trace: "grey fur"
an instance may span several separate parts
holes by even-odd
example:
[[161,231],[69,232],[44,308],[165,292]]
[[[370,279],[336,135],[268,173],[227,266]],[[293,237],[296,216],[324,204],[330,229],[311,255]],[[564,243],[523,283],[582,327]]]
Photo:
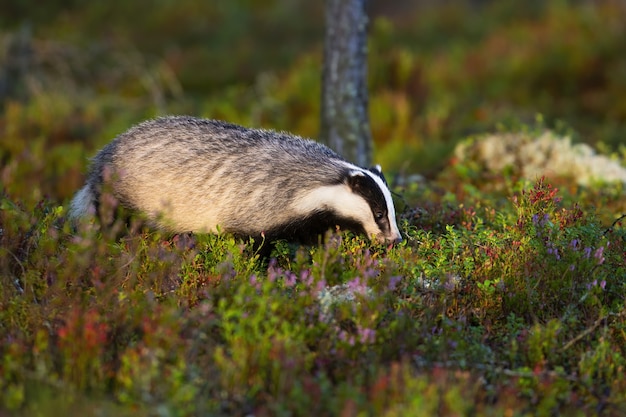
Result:
[[[401,240],[387,186],[378,180],[370,179],[378,175],[348,163],[326,146],[290,134],[258,129],[250,129],[219,121],[182,116],[170,116],[143,122],[117,137],[95,156],[85,186],[76,195],[71,203],[70,216],[77,218],[95,212],[104,176],[110,171],[112,192],[122,205],[144,213],[160,227],[176,232],[214,232],[218,230],[253,237],[272,232],[270,237],[302,238],[303,219],[309,219],[308,228],[323,218],[334,223],[339,212],[345,227],[357,231],[369,230],[380,240],[395,242]],[[390,224],[373,229],[365,218],[363,212],[351,218],[350,208],[336,206],[342,201],[361,202],[348,192],[347,184],[352,184],[354,177],[362,178],[366,188],[381,188],[366,191],[365,195],[385,196],[389,210],[385,220]],[[323,191],[323,207],[308,207],[306,203],[318,201],[312,197],[323,187],[337,193],[337,202],[328,200]]]

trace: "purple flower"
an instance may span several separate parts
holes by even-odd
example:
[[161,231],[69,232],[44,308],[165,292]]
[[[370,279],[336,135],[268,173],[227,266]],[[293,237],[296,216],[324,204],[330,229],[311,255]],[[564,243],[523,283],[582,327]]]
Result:
[[293,287],[296,283],[296,276],[293,272],[289,271],[286,271],[285,276],[286,277],[285,284],[288,287]]
[[391,290],[389,291],[395,290],[398,284],[402,279],[402,276],[393,276],[389,278],[388,290]]
[[359,293],[357,294],[365,294],[367,291],[367,285],[362,282],[360,277],[357,277],[347,282],[347,286],[353,294]]
[[350,345],[353,346],[355,342],[354,336],[348,335],[348,333],[346,331],[342,330],[339,334],[338,336],[340,340],[346,342]]
[[570,244],[570,246],[574,251],[578,250],[580,245],[580,241],[577,239],[573,239]]
[[595,251],[594,256],[598,262],[599,265],[603,263],[605,260],[604,256],[603,255],[604,248],[605,247],[601,246]]
[[546,225],[549,221],[549,214],[546,213],[540,218],[538,214],[534,214],[532,217],[532,223],[537,227],[542,227]]
[[317,294],[319,294],[326,286],[326,281],[322,279],[323,280],[318,281],[316,285],[315,292]]
[[586,285],[588,290],[599,285],[599,287],[603,290],[605,290],[606,286],[606,280],[603,280],[598,283],[597,279]]
[[560,260],[560,256],[557,248],[556,248],[550,244],[550,247],[548,247],[547,252],[548,254],[553,255],[554,255],[557,260]]
[[311,273],[310,269],[305,269],[301,271],[300,275],[300,279],[303,284],[308,287],[313,283],[313,277]]
[[281,269],[277,267],[277,262],[276,258],[272,258],[269,262],[268,267],[268,279],[272,282],[273,282],[281,275],[282,271]]
[[584,250],[584,255],[585,259],[588,259],[591,255],[591,247],[585,247]]
[[374,343],[375,339],[375,334],[376,334],[375,330],[368,328],[359,328],[358,331],[359,335],[359,339],[362,344],[370,343]]
[[378,276],[379,273],[377,269],[373,268],[367,268],[364,273],[363,275],[368,278],[373,278],[377,276]]

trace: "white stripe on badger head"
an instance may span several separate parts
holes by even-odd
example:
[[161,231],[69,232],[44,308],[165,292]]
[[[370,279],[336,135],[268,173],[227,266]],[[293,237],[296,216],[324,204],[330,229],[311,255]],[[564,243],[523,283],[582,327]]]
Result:
[[305,216],[319,209],[332,209],[339,215],[361,222],[368,236],[378,234],[378,227],[372,229],[372,223],[365,220],[372,217],[370,205],[360,196],[351,191],[348,185],[344,184],[337,185],[333,185],[318,187],[297,198],[292,205],[293,209],[299,214]]
[[[341,161],[345,164],[344,165],[355,171],[359,171],[371,177],[379,187],[382,192],[386,202],[388,213],[388,218],[391,228],[391,236],[389,236],[390,240],[401,239],[401,235],[396,222],[396,215],[392,197],[389,189],[380,176],[377,175],[368,170],[362,168],[350,163]],[[382,173],[381,165],[376,165],[376,168]]]

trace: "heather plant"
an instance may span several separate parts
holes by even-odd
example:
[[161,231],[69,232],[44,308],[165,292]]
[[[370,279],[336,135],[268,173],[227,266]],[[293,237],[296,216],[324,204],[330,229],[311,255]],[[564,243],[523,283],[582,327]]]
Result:
[[[67,206],[96,150],[133,123],[161,113],[189,113],[316,137],[318,128],[319,52],[315,39],[297,44],[297,34],[311,33],[316,12],[293,15],[297,3],[280,1],[239,12],[240,6],[203,5],[199,14],[193,2],[151,5],[146,22],[133,12],[140,4],[119,5],[134,22],[126,37],[113,34],[124,23],[111,13],[104,31],[99,6],[46,3],[46,10],[64,10],[61,20],[39,11],[30,44],[33,61],[8,89],[1,90],[0,137],[0,415],[77,415],[399,415],[447,416],[470,415],[625,415],[626,355],[624,185],[596,180],[582,183],[552,171],[549,178],[533,177],[515,164],[488,171],[475,160],[453,156],[454,145],[486,135],[571,137],[573,142],[588,142],[617,166],[624,166],[623,132],[623,8],[613,1],[600,4],[537,3],[516,12],[506,1],[476,9],[447,7],[406,14],[404,23],[383,18],[371,21],[370,100],[376,153],[395,192],[404,242],[392,248],[381,247],[362,237],[334,232],[314,246],[274,241],[269,253],[258,250],[258,243],[223,234],[168,235],[122,209],[105,189],[96,219],[76,224],[67,221]],[[273,39],[285,19],[295,36],[284,47],[270,50],[242,36],[252,27]],[[3,69],[13,32],[2,32],[0,54]],[[206,49],[206,26],[215,31],[210,53]],[[236,23],[232,30],[221,32],[217,21]],[[299,51],[296,58],[282,55],[287,48]],[[7,73],[0,70],[0,87],[6,86]]]
[[[586,406],[620,411],[623,367],[623,314],[624,240],[619,218],[611,227],[601,225],[592,212],[564,203],[561,192],[542,179],[534,183],[514,185],[511,198],[491,209],[472,197],[465,206],[449,193],[425,206],[433,214],[408,211],[402,222],[407,239],[395,248],[376,247],[360,236],[330,233],[323,244],[302,248],[278,242],[269,259],[258,254],[253,243],[225,235],[167,236],[125,218],[75,226],[64,220],[65,208],[43,202],[29,211],[4,195],[2,202],[2,399],[5,409],[24,411],[38,409],[58,393],[72,392],[75,399],[62,407],[80,407],[85,398],[104,398],[93,407],[131,407],[146,415],[158,410],[176,415],[229,414],[238,410],[254,410],[261,415],[352,412],[374,410],[392,415],[419,408],[427,415],[460,413],[525,406],[546,413],[568,409],[574,398]],[[502,392],[516,391],[517,403]],[[483,377],[489,385],[476,384]],[[447,226],[435,226],[446,218]]]

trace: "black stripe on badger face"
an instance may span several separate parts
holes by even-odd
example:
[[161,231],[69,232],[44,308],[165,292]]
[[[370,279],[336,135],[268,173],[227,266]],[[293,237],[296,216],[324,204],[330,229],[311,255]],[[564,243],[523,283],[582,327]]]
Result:
[[[379,185],[373,178],[366,174],[358,172],[348,176],[347,182],[351,189],[354,193],[363,197],[370,207],[375,221],[384,236],[389,236],[392,226],[389,221],[389,215],[387,201]],[[386,185],[382,171],[371,170],[374,174],[379,176]]]

